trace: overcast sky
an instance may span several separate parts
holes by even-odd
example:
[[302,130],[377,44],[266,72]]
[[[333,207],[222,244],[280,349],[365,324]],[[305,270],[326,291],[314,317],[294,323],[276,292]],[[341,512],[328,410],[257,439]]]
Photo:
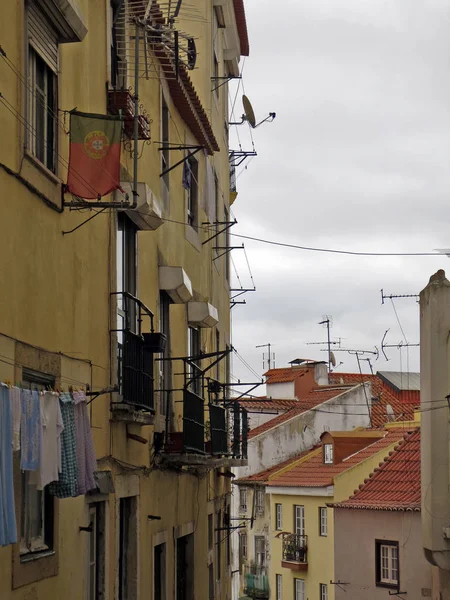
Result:
[[[239,222],[231,232],[305,246],[375,252],[428,252],[450,246],[450,7],[445,0],[279,0],[245,0],[251,55],[245,62],[242,81],[259,120],[276,110],[276,120],[252,131],[258,155],[238,177],[238,197],[232,210]],[[445,257],[354,257],[280,248],[250,241],[244,241],[257,290],[244,296],[248,304],[233,308],[233,345],[255,370],[262,375],[262,351],[254,346],[271,342],[279,368],[296,357],[326,359],[326,353],[305,344],[326,339],[326,330],[317,324],[324,315],[333,315],[332,339],[342,338],[342,347],[368,349],[379,346],[385,330],[390,328],[386,343],[397,344],[404,339],[390,301],[381,306],[380,288],[387,294],[418,294],[438,268],[450,270],[450,260]],[[394,301],[401,324],[410,344],[419,342],[419,310],[415,298]],[[407,351],[390,348],[388,362],[381,356],[374,364],[374,370],[407,370]],[[250,283],[243,253],[236,249],[232,254],[244,287]],[[336,351],[340,371],[357,372],[356,357]],[[255,377],[235,358],[232,373],[247,382]],[[238,128],[243,150],[252,150],[247,124]],[[419,369],[419,348],[409,348],[409,369]],[[241,86],[236,104],[236,118],[242,114]],[[238,147],[235,127],[231,145]],[[233,246],[243,241],[232,237]]]

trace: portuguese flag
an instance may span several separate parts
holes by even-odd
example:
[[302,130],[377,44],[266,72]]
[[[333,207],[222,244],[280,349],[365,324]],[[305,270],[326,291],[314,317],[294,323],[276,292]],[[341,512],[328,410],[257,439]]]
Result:
[[94,114],[90,114],[73,111],[70,117],[70,144],[68,178],[66,190],[81,198],[90,199],[97,199],[110,193],[115,190],[120,188],[120,160],[122,123],[120,118]]

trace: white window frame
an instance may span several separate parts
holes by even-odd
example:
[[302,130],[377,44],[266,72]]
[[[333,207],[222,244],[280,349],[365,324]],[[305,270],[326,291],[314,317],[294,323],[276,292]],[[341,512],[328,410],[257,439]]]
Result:
[[294,505],[294,534],[304,536],[305,534],[305,514],[303,505]]
[[327,584],[320,583],[320,600],[328,600],[328,588]]
[[264,514],[265,504],[265,489],[260,487],[255,489],[255,493],[256,497],[255,500],[256,512],[259,516]]
[[276,530],[282,530],[282,504],[280,503],[276,503],[275,506],[275,514]]
[[246,513],[248,509],[248,491],[246,487],[240,487],[239,490],[239,512],[244,513]]
[[239,534],[240,550],[240,556],[242,561],[245,562],[248,556],[248,537],[246,532],[244,532]]
[[324,464],[333,464],[334,462],[334,449],[333,444],[327,444],[324,444]]
[[190,182],[189,189],[185,189],[186,197],[187,222],[193,229],[197,230],[198,226],[198,221],[199,187],[198,183],[199,175],[199,165],[198,160],[192,156],[186,159],[187,167],[190,172]]
[[282,600],[282,592],[283,588],[282,579],[282,575],[280,574],[276,574],[276,600]]
[[325,507],[319,507],[319,530],[320,536],[325,537],[329,536],[328,535],[328,519],[327,508]]
[[254,541],[255,539],[255,565],[261,567],[266,566],[267,559],[266,550],[266,538],[263,536],[255,536]]
[[305,600],[305,580],[303,579],[296,578],[295,577],[294,582],[295,600]]
[[379,557],[379,583],[389,585],[398,585],[399,581],[399,548],[397,544],[384,544],[380,543],[378,547]]

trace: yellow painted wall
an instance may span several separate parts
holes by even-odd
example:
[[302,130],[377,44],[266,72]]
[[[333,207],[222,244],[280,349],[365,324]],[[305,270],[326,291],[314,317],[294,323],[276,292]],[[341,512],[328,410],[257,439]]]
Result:
[[[115,289],[115,247],[116,213],[107,211],[68,236],[61,234],[81,224],[92,213],[88,211],[54,211],[20,181],[18,175],[31,183],[56,206],[60,206],[60,183],[66,181],[69,137],[60,129],[57,149],[61,157],[56,178],[44,172],[23,151],[25,86],[0,58],[0,92],[22,117],[17,118],[0,103],[0,163],[15,175],[0,167],[0,273],[2,281],[0,296],[0,380],[16,381],[21,378],[21,365],[16,362],[17,342],[55,354],[61,361],[61,387],[90,385],[97,390],[117,382],[111,358],[110,324],[115,320],[114,306],[110,300],[110,292]],[[175,576],[174,535],[176,529],[193,522],[195,539],[195,577],[196,599],[207,598],[208,582],[207,511],[223,510],[230,492],[230,480],[215,473],[156,470],[151,463],[154,426],[129,425],[129,431],[147,439],[148,445],[127,439],[124,423],[110,423],[110,395],[99,396],[89,407],[99,468],[112,470],[118,489],[136,486],[139,496],[138,515],[139,549],[137,597],[153,599],[153,540],[167,538],[168,599],[173,597]],[[183,224],[186,220],[185,194],[181,184],[182,166],[170,173],[170,209],[165,223],[157,230],[138,233],[138,296],[154,313],[158,324],[158,265],[182,266],[192,281],[195,299],[207,300],[219,310],[220,349],[230,342],[229,286],[225,279],[225,257],[213,262],[215,241],[201,246],[210,234],[200,229],[197,248],[186,238],[192,235]],[[89,32],[82,43],[61,44],[58,83],[59,109],[106,113],[105,83],[108,77],[107,0],[76,0]],[[87,585],[87,536],[78,529],[88,524],[88,503],[86,497],[59,501],[59,574],[12,591],[12,547],[0,548],[0,599],[5,600],[40,600],[50,598],[84,599]],[[224,207],[229,201],[228,155],[224,124],[227,119],[227,84],[221,87],[218,101],[211,95],[211,31],[212,3],[205,0],[191,0],[198,8],[203,19],[181,23],[180,27],[196,36],[199,63],[191,75],[197,91],[211,121],[222,151],[209,158],[199,152],[199,198],[201,206],[204,189],[206,159],[214,166],[219,182],[219,220],[224,220]],[[160,193],[160,108],[161,86],[170,110],[170,140],[179,143],[198,143],[175,109],[166,84],[154,79],[140,82],[140,101],[151,118],[152,143],[140,144],[139,181],[145,181],[158,197]],[[3,1],[0,34],[2,48],[21,74],[25,75],[24,0]],[[107,497],[106,520],[106,600],[117,598],[118,494]],[[172,355],[187,355],[187,306],[174,304],[171,309]],[[224,543],[222,549],[222,577],[217,586],[216,600],[230,599],[230,576]],[[215,328],[201,332],[201,347],[206,351],[215,351]],[[132,158],[128,148],[122,148],[122,168],[124,177],[131,180]],[[177,424],[181,423],[182,404],[174,404]],[[182,152],[171,152],[171,164],[182,158]],[[207,214],[200,209],[199,223],[209,220]],[[225,360],[220,365],[220,378],[225,379]],[[62,123],[68,127],[68,115],[60,114]],[[160,520],[148,520],[148,515],[160,516]],[[180,379],[175,377],[173,384],[179,387]],[[218,245],[225,244],[222,235]]]
[[[305,579],[305,597],[309,600],[320,600],[320,583],[328,584],[328,596],[330,600],[334,600],[334,585],[330,585],[330,581],[334,581],[334,542],[333,509],[329,507],[327,511],[328,523],[328,537],[320,537],[319,522],[319,508],[324,507],[329,503],[342,501],[350,497],[362,482],[395,446],[397,442],[359,464],[335,477],[332,495],[324,496],[314,495],[314,488],[309,488],[311,495],[270,494],[270,516],[271,550],[269,581],[271,594],[275,595],[276,585],[276,574],[282,575],[283,580],[283,598],[294,597],[294,578]],[[294,505],[303,505],[305,509],[305,533],[308,537],[308,568],[306,572],[295,572],[281,566],[282,556],[282,543],[281,538],[276,538],[275,523],[275,503],[282,503],[283,524],[282,530],[286,532],[294,532]]]

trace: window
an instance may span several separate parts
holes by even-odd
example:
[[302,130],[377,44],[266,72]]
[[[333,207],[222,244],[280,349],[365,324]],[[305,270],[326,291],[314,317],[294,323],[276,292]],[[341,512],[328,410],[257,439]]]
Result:
[[[37,483],[34,478],[35,473],[31,471],[22,471],[21,476],[21,511],[20,534],[20,550],[21,560],[26,560],[31,554],[47,552],[53,550],[54,534],[54,498],[49,492],[47,487],[42,490],[38,490]],[[48,389],[55,386],[55,377],[24,368],[22,376],[23,387],[41,390]]]
[[[168,169],[170,165],[170,153],[169,146],[170,142],[169,133],[169,110],[163,95],[162,94],[161,101],[161,140],[162,144],[161,159],[161,174]],[[165,186],[166,190],[169,190],[169,173],[165,173],[161,178]]]
[[27,102],[28,118],[27,147],[31,154],[51,171],[56,173],[56,138],[57,94],[58,50],[57,34],[48,20],[34,1],[29,4],[27,9],[28,47],[28,69]]
[[[230,251],[228,250],[230,246],[230,232],[228,227],[225,232],[225,246],[227,250],[225,257],[225,276],[227,281],[231,280],[230,279]],[[227,225],[229,221],[229,214],[228,210],[224,206],[224,220]]]
[[[188,327],[188,356],[192,359],[200,356],[200,333],[199,329],[192,327]],[[189,365],[189,376],[192,381],[190,387],[195,394],[200,395],[201,393],[201,377],[198,377],[199,369],[194,365],[198,365],[199,360],[191,360],[192,364]]]
[[333,464],[334,459],[333,456],[333,444],[324,444],[324,463],[327,464]]
[[322,584],[321,582],[320,587],[320,600],[328,600],[328,589],[327,584]]
[[263,516],[264,512],[265,496],[265,492],[263,488],[258,488],[255,490],[256,498],[256,513]]
[[328,534],[327,512],[327,508],[325,507],[320,507],[319,510],[319,530],[320,536],[327,536]]
[[110,7],[111,31],[110,39],[111,47],[111,67],[110,80],[111,86],[115,89],[127,89],[127,60],[126,62],[127,48],[126,21],[125,15],[127,8],[126,3],[119,0],[110,0]]
[[212,562],[208,567],[208,589],[209,591],[208,596],[209,600],[214,600],[214,566]]
[[277,503],[276,505],[275,503],[275,513],[276,529],[278,530],[282,530],[282,504]]
[[213,514],[211,513],[209,514],[208,515],[208,549],[212,551],[213,545],[213,538],[214,540],[213,533]]
[[265,537],[261,536],[255,536],[255,560],[257,566],[266,566],[266,542]]
[[282,600],[282,575],[278,574],[276,574],[276,600]]
[[[159,322],[160,332],[166,335],[166,346],[162,358],[166,359],[170,357],[170,308],[171,300],[169,295],[165,291],[160,291],[159,314]],[[168,410],[169,395],[169,391],[171,387],[171,360],[160,360],[159,365],[160,379],[159,383],[160,393],[160,415],[166,415]]]
[[247,512],[247,488],[243,487],[241,487],[239,491],[240,497],[240,503],[239,508],[240,512],[245,513]]
[[90,527],[88,545],[89,543],[89,550],[88,554],[89,558],[88,595],[87,596],[88,600],[99,600],[104,598],[104,586],[105,574],[104,570],[105,558],[105,538],[104,534],[105,522],[105,502],[98,502],[90,505],[89,510],[89,525]]
[[119,511],[119,558],[118,573],[119,577],[118,600],[130,600],[136,597],[137,569],[137,497],[120,498]]
[[198,161],[192,156],[186,160],[186,167],[188,171],[188,177],[185,183],[186,189],[187,215],[187,221],[190,226],[196,229],[198,226]]
[[247,533],[240,533],[239,538],[239,551],[240,561],[241,563],[246,561],[248,554],[248,542]]
[[154,600],[166,600],[166,543],[155,545],[154,550]]
[[220,581],[221,575],[221,546],[223,534],[224,532],[220,530],[222,526],[221,511],[216,512],[216,564],[217,580]]
[[294,505],[294,533],[297,535],[305,535],[305,525],[304,506],[298,505]]
[[188,535],[177,538],[176,547],[176,600],[194,600],[194,580],[195,566],[194,543],[194,534],[188,534]]
[[[124,214],[118,213],[118,223],[116,247],[117,292],[127,292],[136,297],[137,287],[136,283],[137,275],[137,234],[135,225]],[[127,329],[134,332],[136,331],[136,324],[135,303],[124,300],[121,295],[118,295],[118,324],[117,329],[122,330]]]
[[376,582],[377,586],[396,587],[399,585],[399,549],[398,542],[377,540],[376,543]]
[[302,579],[296,579],[298,578],[294,579],[294,594],[295,600],[305,600],[305,581]]

